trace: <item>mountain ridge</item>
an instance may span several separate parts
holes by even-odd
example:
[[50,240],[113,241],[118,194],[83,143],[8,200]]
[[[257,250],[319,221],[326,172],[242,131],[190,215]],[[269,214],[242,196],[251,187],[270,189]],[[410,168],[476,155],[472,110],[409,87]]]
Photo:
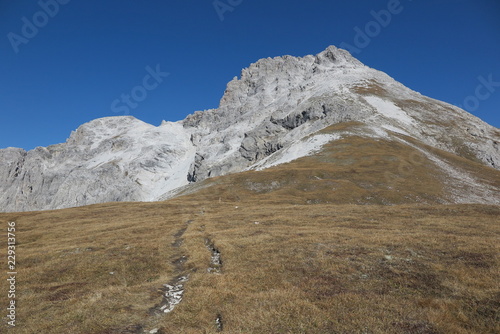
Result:
[[229,82],[220,103],[219,108],[196,112],[177,122],[164,122],[158,127],[145,123],[131,116],[110,117],[97,119],[84,124],[72,132],[66,143],[37,148],[27,152],[21,149],[9,148],[0,150],[0,200],[2,211],[18,211],[54,209],[114,201],[153,201],[175,195],[177,190],[208,178],[255,169],[265,169],[282,161],[286,162],[316,152],[329,141],[339,139],[338,135],[332,133],[324,144],[306,145],[286,157],[303,138],[327,139],[314,135],[331,125],[355,121],[366,125],[361,134],[376,141],[381,139],[398,140],[397,136],[408,136],[422,143],[483,164],[498,170],[500,166],[500,131],[458,108],[443,102],[431,99],[411,90],[384,73],[365,66],[346,51],[331,46],[316,56],[309,55],[301,58],[289,56],[262,59],[242,70],[240,77]]

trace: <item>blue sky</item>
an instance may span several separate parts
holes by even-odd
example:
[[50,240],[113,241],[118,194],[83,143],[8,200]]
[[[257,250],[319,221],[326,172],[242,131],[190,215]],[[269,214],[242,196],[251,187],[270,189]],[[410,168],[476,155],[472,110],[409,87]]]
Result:
[[[227,83],[244,68],[261,58],[285,55],[303,56],[320,52],[330,45],[353,47],[353,55],[369,66],[383,71],[409,87],[423,94],[457,105],[465,105],[474,115],[500,128],[500,0],[393,0],[323,1],[201,0],[150,0],[146,1],[134,0],[0,0],[0,148],[19,147],[27,149],[64,142],[73,130],[82,124],[96,118],[129,114],[157,126],[164,120],[176,121],[195,111],[217,107]],[[149,72],[158,72],[155,79]]]

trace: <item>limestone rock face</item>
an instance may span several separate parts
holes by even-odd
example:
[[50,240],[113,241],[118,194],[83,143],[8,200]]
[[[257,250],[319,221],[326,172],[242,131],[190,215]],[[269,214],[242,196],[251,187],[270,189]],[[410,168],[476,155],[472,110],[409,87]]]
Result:
[[[169,197],[182,187],[208,178],[251,169],[262,169],[281,161],[283,153],[291,151],[296,143],[333,124],[350,121],[363,122],[371,131],[370,136],[398,140],[397,135],[408,136],[425,144],[477,161],[500,170],[500,131],[457,107],[424,96],[402,85],[383,73],[365,66],[345,51],[332,46],[315,56],[310,55],[301,58],[289,56],[263,59],[242,70],[240,77],[229,82],[218,109],[199,111],[178,122],[163,122],[158,128],[129,116],[98,119],[85,124],[72,133],[65,143],[28,151],[14,148],[0,149],[0,211],[21,211],[54,209],[114,201],[152,201]],[[295,158],[308,152],[295,149]]]
[[21,211],[62,208],[114,201],[138,201],[151,200],[171,189],[184,184],[186,173],[179,174],[179,168],[188,168],[195,153],[188,136],[184,132],[180,124],[166,123],[159,127],[146,124],[132,117],[112,117],[92,121],[83,125],[73,132],[66,143],[47,147],[39,147],[29,152],[11,148],[0,150],[1,177],[0,182],[0,200],[2,211]]

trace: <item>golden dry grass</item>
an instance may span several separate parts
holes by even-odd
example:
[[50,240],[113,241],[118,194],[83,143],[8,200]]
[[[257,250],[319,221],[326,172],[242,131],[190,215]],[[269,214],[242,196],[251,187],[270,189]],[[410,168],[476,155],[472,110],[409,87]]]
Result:
[[[226,333],[495,333],[499,331],[498,243],[500,208],[491,206],[413,206],[291,205],[248,200],[230,202],[192,195],[162,203],[141,204],[137,203],[108,204],[59,211],[0,215],[1,226],[5,227],[7,221],[16,220],[18,228],[18,324],[15,333],[134,333],[140,324],[147,330],[161,327],[164,333],[216,333],[215,319],[220,314]],[[173,262],[180,252],[189,257],[185,267],[190,273],[183,302],[171,313],[160,317],[149,315],[148,310],[161,301],[159,288],[177,274]],[[220,251],[223,262],[222,274],[209,274],[210,253],[205,244],[208,237]],[[173,247],[176,233],[187,227],[180,248]],[[7,288],[2,281],[2,292]]]
[[[322,151],[312,156],[302,158],[289,163],[259,171],[250,171],[208,179],[187,189],[184,194],[194,193],[215,199],[232,200],[247,199],[251,198],[268,203],[309,204],[367,204],[386,205],[415,203],[428,204],[453,203],[454,199],[451,189],[460,189],[461,193],[473,192],[472,185],[449,183],[450,179],[446,172],[420,151],[402,143],[382,139],[376,140],[354,135],[347,138],[334,141],[324,146]],[[488,167],[476,162],[422,144],[405,135],[403,139],[424,150],[484,183],[496,189],[500,188],[500,171]],[[355,132],[359,125],[355,122],[326,128],[322,133],[332,133],[348,130]]]
[[382,97],[386,97],[389,95],[387,91],[382,86],[380,83],[373,79],[369,79],[371,80],[367,80],[365,84],[353,87],[353,91],[358,94],[361,95],[373,95]]

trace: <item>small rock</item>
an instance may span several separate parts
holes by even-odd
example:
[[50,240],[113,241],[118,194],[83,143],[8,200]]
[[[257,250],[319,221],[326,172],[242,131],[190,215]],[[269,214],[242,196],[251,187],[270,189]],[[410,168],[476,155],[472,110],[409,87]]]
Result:
[[222,332],[223,330],[222,316],[219,314],[218,314],[215,322],[216,324],[217,332]]

